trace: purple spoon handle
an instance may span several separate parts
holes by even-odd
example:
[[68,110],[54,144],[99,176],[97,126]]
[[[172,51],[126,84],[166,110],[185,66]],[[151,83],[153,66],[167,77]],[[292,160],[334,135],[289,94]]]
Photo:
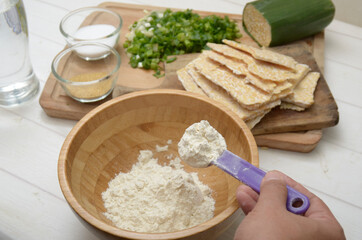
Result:
[[[266,173],[262,170],[254,166],[250,163],[229,151],[225,150],[218,159],[214,162],[211,163],[229,174],[242,182],[252,188],[256,192],[260,193],[260,185],[262,180]],[[289,211],[296,214],[304,214],[309,207],[310,203],[308,197],[292,188],[287,186],[288,191],[286,208]]]

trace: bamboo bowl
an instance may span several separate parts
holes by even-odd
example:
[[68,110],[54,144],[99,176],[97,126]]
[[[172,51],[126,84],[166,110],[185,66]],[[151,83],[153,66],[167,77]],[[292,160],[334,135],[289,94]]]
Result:
[[177,156],[177,144],[187,127],[196,122],[206,120],[224,136],[229,150],[242,157],[254,165],[259,166],[257,147],[252,134],[243,121],[220,104],[205,97],[179,90],[167,90],[150,90],[127,94],[104,103],[89,113],[78,122],[68,135],[61,149],[58,165],[58,175],[61,189],[68,203],[83,222],[97,233],[116,239],[213,239],[229,227],[240,215],[235,195],[236,189],[241,183],[214,166],[202,169],[198,169],[185,166],[185,171],[197,171],[201,181],[209,186],[213,191],[213,197],[216,201],[214,217],[206,222],[194,227],[180,231],[164,233],[139,233],[116,228],[104,215],[105,210],[101,196],[108,186],[108,182],[121,171],[128,172],[136,161],[139,151],[148,149],[153,151],[161,164],[168,162],[165,152],[154,152],[156,144],[163,147],[170,138],[172,142],[167,153]]

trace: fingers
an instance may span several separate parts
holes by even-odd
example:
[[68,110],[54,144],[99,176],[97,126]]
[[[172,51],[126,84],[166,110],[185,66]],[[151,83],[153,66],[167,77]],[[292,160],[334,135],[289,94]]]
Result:
[[312,193],[302,185],[286,175],[283,174],[286,181],[288,185],[308,197],[310,202],[310,206],[306,213],[305,212],[304,216],[314,218],[324,218],[321,216],[329,216],[327,217],[333,216],[333,215],[325,203],[319,198],[314,194]]
[[249,187],[245,185],[239,186],[236,193],[236,197],[241,208],[246,215],[255,208],[257,201],[259,207],[273,208],[277,207],[279,208],[286,209],[286,201],[287,195],[286,182],[284,178],[285,175],[276,171],[272,171],[267,173],[262,182],[261,187],[261,192],[260,196],[253,190]]
[[287,190],[286,186],[286,182],[284,178],[284,175],[279,172],[275,171],[271,171],[266,174],[262,181],[260,189],[260,195],[258,201],[258,207],[267,209],[282,210],[286,210]]
[[251,211],[252,211],[255,206],[259,196],[256,192],[249,187],[245,185],[240,185],[242,186],[239,186],[236,192],[236,197],[239,204],[245,215],[246,215]]
[[310,206],[304,216],[315,219],[329,219],[332,217],[334,218],[333,214],[324,202],[314,194],[312,193],[306,188],[305,187],[288,176],[278,171],[271,171],[273,172],[279,176],[283,178],[287,185],[288,185],[308,197],[310,202]]
[[303,186],[291,178],[284,174],[278,171],[270,171],[264,176],[261,186],[261,192],[260,196],[248,186],[244,185],[239,186],[236,193],[236,197],[241,208],[246,215],[251,211],[257,206],[261,208],[270,209],[286,210],[286,205],[287,193],[286,184],[308,197],[310,201],[310,206],[304,216],[315,219],[335,219],[332,213],[324,202],[319,198]]
[[297,182],[293,179],[286,175],[278,171],[274,171],[281,175],[283,177],[287,184],[288,185],[301,193],[305,195],[309,198],[316,196],[312,193],[302,185],[301,184]]

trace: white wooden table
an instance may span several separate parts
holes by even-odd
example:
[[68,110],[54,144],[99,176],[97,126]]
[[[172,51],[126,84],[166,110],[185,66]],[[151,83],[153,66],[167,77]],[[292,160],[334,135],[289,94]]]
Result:
[[[268,170],[279,169],[303,184],[327,203],[343,227],[348,240],[362,240],[362,79],[362,28],[334,20],[325,30],[325,77],[339,107],[340,119],[338,126],[323,130],[323,138],[314,151],[308,154],[269,149],[259,149],[261,169]],[[15,108],[0,108],[0,240],[10,239],[25,240],[37,239],[82,240],[98,239],[81,224],[71,210],[64,198],[59,187],[57,175],[57,163],[59,151],[66,136],[76,122],[48,117],[38,103],[39,95],[36,99]],[[30,40],[30,54],[34,69],[41,83],[41,91],[50,73],[50,65],[53,58],[66,45],[59,31],[59,23],[62,17],[70,11],[82,7],[99,5],[103,0],[24,0],[28,21]],[[181,1],[171,0],[154,0],[149,2],[145,0],[125,1],[129,3],[235,13],[241,14],[246,1],[228,0],[185,0]],[[236,224],[219,239],[232,239]]]

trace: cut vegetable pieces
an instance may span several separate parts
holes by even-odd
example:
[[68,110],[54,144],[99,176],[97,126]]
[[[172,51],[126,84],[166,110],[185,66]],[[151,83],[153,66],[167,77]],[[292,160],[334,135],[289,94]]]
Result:
[[241,37],[240,31],[237,23],[226,16],[224,18],[214,15],[210,15],[203,17],[189,9],[182,11],[177,11],[173,12],[170,8],[163,11],[153,11],[133,23],[129,28],[130,32],[126,34],[126,39],[123,45],[129,58],[131,66],[134,68],[140,67],[146,69],[156,70],[155,77],[161,77],[162,68],[159,62],[169,63],[177,58],[168,58],[168,56],[196,52],[200,52],[205,46],[206,42],[213,42],[220,43],[224,38],[231,39],[236,39]]

